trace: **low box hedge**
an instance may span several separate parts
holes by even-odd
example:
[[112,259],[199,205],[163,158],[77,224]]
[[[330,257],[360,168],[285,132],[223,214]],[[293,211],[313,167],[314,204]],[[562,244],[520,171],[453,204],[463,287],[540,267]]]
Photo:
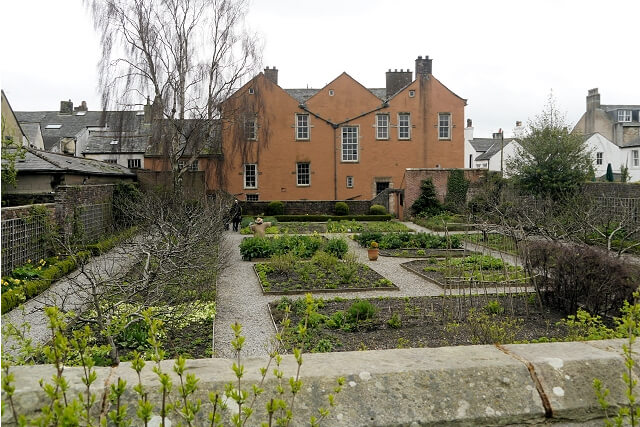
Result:
[[25,280],[22,285],[6,291],[1,294],[1,313],[4,314],[15,308],[24,302],[38,295],[49,288],[55,281],[63,277],[77,268],[79,262],[85,261],[93,256],[103,253],[111,249],[124,240],[132,236],[138,230],[135,226],[120,233],[95,244],[87,246],[87,250],[83,250],[78,252],[74,255],[61,260],[41,271],[38,277],[31,280]]
[[341,216],[331,215],[277,215],[275,217],[278,222],[326,222],[330,220],[334,221],[353,220],[366,222],[367,221],[389,221],[393,219],[392,215],[389,214],[385,215],[345,215]]

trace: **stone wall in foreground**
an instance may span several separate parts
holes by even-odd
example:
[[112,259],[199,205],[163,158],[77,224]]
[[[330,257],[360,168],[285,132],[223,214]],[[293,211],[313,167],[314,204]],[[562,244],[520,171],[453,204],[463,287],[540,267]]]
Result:
[[[305,354],[302,369],[302,389],[295,406],[295,425],[308,425],[308,419],[319,406],[327,407],[326,393],[333,389],[336,377],[344,376],[346,380],[344,390],[337,398],[337,404],[323,426],[353,426],[538,425],[556,422],[563,426],[601,426],[603,415],[592,388],[593,378],[599,378],[611,390],[609,401],[619,404],[624,403],[622,340],[585,342],[453,347],[314,354]],[[33,412],[46,401],[38,383],[40,378],[49,379],[54,372],[51,366],[12,367],[16,380],[14,401],[22,411]],[[230,359],[204,359],[188,361],[188,370],[200,378],[198,395],[207,403],[208,390],[223,391],[225,383],[235,380]],[[125,398],[130,414],[134,414],[137,398],[131,387],[137,383],[136,375],[127,362],[116,368],[97,368],[98,376],[94,388],[98,396],[97,402],[103,402],[103,392],[120,377],[126,380],[128,388]],[[245,363],[245,385],[259,382],[259,368],[266,364],[266,359],[247,359]],[[269,381],[265,387],[266,391],[256,405],[256,416],[248,425],[257,425],[264,420],[264,402],[275,382]],[[66,368],[74,396],[82,389],[80,368]],[[157,383],[149,362],[143,372],[143,382],[157,390]],[[282,365],[286,377],[295,375],[295,360],[290,356],[285,356]],[[180,383],[172,370],[173,361],[165,361],[163,370],[171,373],[175,391]],[[6,406],[2,418],[3,424],[11,421],[11,411]],[[172,426],[179,421],[172,415]],[[157,414],[157,393],[154,394]],[[8,402],[3,392],[3,402]]]

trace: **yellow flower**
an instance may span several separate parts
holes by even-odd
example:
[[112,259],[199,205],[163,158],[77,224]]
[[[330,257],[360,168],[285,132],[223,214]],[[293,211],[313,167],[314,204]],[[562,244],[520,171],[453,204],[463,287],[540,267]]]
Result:
[[27,262],[29,264],[32,262],[31,259],[28,259]]

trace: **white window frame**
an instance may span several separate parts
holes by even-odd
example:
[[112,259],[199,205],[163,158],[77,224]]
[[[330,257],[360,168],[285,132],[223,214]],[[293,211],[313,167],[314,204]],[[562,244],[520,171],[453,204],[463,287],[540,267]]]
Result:
[[[258,170],[257,163],[248,163],[243,165],[243,189],[258,189]],[[254,184],[253,186],[247,184],[247,178],[253,176]],[[248,173],[249,169],[253,169],[253,173]]]
[[640,150],[632,150],[632,167],[639,167],[640,165]]
[[452,117],[451,113],[438,113],[438,140],[451,140],[451,125]]
[[139,169],[143,166],[142,165],[141,159],[128,159],[127,163],[127,167],[130,169]]
[[355,163],[359,161],[359,126],[354,126],[351,125],[347,126],[342,126],[341,131],[341,161]]
[[389,140],[389,127],[390,119],[389,114],[376,114],[376,123],[375,125],[376,129],[376,140]]
[[256,141],[257,139],[258,130],[257,121],[257,117],[249,117],[245,119],[244,126],[244,130],[246,139],[250,141]]
[[631,110],[621,109],[622,110],[618,110],[618,122],[631,122],[632,120],[632,112]]
[[[199,169],[199,164],[197,158],[196,160],[195,160],[188,166],[187,170],[191,172],[194,171],[198,171]],[[178,160],[178,167],[181,169],[185,166],[186,162],[185,160]]]
[[596,165],[601,166],[599,165],[603,165],[603,152],[596,152]]
[[414,96],[415,98],[415,90],[409,90],[409,97],[413,98]]
[[[306,113],[296,113],[295,118],[295,140],[310,141],[310,115]],[[307,121],[301,124],[301,120],[302,122]]]
[[354,180],[353,176],[346,176],[346,187],[349,188],[353,188],[354,186]]
[[[306,187],[310,186],[311,174],[310,166],[310,162],[297,162],[296,165],[296,185],[300,187]],[[304,170],[306,166],[306,172]]]
[[398,140],[411,140],[411,117],[410,113],[402,112],[404,113],[398,113],[398,123],[397,127],[398,129]]

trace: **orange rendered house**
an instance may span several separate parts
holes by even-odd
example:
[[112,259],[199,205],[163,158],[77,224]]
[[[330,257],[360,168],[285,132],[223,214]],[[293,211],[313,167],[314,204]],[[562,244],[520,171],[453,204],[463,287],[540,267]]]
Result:
[[387,88],[369,90],[344,72],[322,89],[282,89],[277,83],[277,68],[268,68],[242,87],[224,104],[222,116],[235,118],[222,120],[222,162],[201,162],[201,169],[206,169],[208,189],[222,188],[244,200],[334,200],[355,199],[368,200],[384,189],[400,187],[406,168],[462,168],[464,160],[464,108],[467,102],[446,87],[431,74],[431,58],[417,57],[415,80],[411,71],[387,71],[386,76]]

